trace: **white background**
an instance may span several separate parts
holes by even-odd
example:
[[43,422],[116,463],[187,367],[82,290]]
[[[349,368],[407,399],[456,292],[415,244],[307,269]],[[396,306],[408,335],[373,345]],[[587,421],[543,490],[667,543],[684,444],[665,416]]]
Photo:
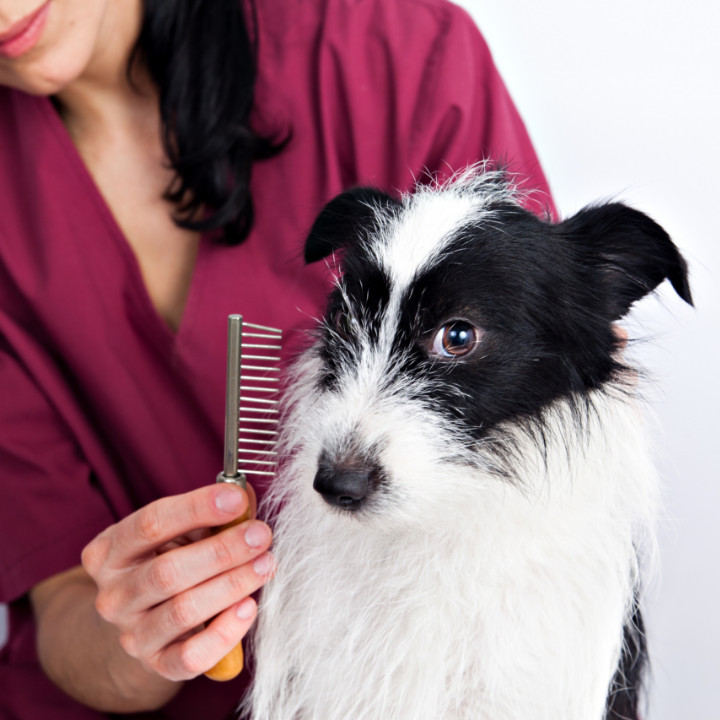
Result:
[[[658,300],[642,301],[631,330],[653,340],[631,351],[651,371],[657,382],[646,390],[658,417],[658,459],[663,473],[668,521],[663,525],[661,578],[647,593],[648,632],[653,666],[652,702],[648,720],[718,720],[720,716],[720,583],[718,579],[720,536],[720,473],[716,450],[720,443],[718,359],[720,347],[720,212],[719,208],[720,133],[720,5],[706,0],[543,0],[460,0],[479,24],[530,131],[562,214],[567,216],[591,200],[619,198],[650,214],[670,232],[690,263],[696,310],[692,311],[665,288]],[[0,617],[0,637],[5,631]]]
[[649,341],[632,347],[631,356],[651,371],[655,381],[645,389],[659,423],[655,435],[668,517],[661,531],[661,577],[647,592],[646,611],[652,667],[650,720],[720,720],[720,464],[718,460],[720,393],[720,181],[720,4],[703,0],[543,0],[455,0],[470,11],[482,31],[529,130],[563,217],[596,199],[620,199],[647,213],[666,228],[689,261],[696,310],[688,309],[666,284],[659,297],[641,302],[629,326],[632,333]]

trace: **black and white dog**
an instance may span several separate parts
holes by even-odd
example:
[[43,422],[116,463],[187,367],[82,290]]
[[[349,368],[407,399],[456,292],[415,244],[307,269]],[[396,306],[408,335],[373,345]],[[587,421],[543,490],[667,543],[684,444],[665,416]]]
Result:
[[645,649],[638,599],[642,572],[653,550],[657,487],[635,390],[635,373],[623,364],[614,322],[667,277],[679,295],[691,304],[686,264],[664,230],[646,216],[619,203],[590,207],[555,225],[528,213],[500,173],[468,173],[444,187],[423,187],[399,201],[371,188],[347,192],[326,205],[306,243],[306,260],[315,262],[338,251],[342,269],[316,343],[297,363],[283,449],[292,457],[276,484],[275,552],[280,570],[264,592],[256,641],[256,676],[250,699],[253,720],[590,720],[636,718]]

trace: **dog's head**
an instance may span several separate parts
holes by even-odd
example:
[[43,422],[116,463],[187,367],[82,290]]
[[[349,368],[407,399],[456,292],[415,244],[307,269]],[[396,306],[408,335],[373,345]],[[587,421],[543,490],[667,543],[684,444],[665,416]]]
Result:
[[644,214],[618,203],[589,207],[559,224],[543,221],[523,208],[502,175],[487,173],[439,188],[424,188],[399,200],[374,189],[362,188],[343,193],[328,204],[317,219],[306,242],[305,257],[310,263],[338,254],[342,273],[330,298],[317,350],[316,397],[323,418],[314,487],[328,502],[348,510],[370,509],[380,496],[387,500],[404,491],[395,474],[431,473],[432,466],[461,467],[478,462],[477,447],[506,422],[533,422],[553,400],[584,398],[623,372],[614,322],[667,277],[683,300],[692,303],[685,262],[665,231]]

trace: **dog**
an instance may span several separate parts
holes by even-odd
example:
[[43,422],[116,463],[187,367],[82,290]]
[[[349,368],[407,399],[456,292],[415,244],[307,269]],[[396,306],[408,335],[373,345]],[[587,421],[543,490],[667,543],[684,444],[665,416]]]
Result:
[[274,516],[277,577],[264,589],[254,643],[255,677],[245,708],[255,720],[439,720],[637,720],[647,650],[639,604],[643,575],[653,554],[658,488],[637,393],[635,371],[626,365],[615,323],[639,300],[667,278],[681,298],[692,305],[686,262],[665,231],[647,216],[618,202],[590,206],[558,224],[524,210],[522,196],[504,173],[473,169],[447,183],[422,186],[398,199],[373,188],[356,188],[333,199],[318,216],[304,247],[307,262],[341,260],[337,282],[312,347],[299,358],[292,373],[281,452],[289,458],[264,509]]

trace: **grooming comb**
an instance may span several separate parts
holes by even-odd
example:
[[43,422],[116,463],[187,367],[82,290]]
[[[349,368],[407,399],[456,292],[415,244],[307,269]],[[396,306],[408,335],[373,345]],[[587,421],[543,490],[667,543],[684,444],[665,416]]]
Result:
[[[228,330],[224,458],[223,471],[217,475],[217,482],[228,483],[246,490],[248,477],[274,477],[277,464],[276,442],[277,438],[279,377],[282,330],[245,322],[242,316],[234,314],[228,317]],[[242,670],[244,662],[242,644],[239,644],[204,675],[214,680],[225,681],[236,677]],[[214,534],[253,517],[253,509],[249,506],[242,516],[227,524],[214,529]]]

